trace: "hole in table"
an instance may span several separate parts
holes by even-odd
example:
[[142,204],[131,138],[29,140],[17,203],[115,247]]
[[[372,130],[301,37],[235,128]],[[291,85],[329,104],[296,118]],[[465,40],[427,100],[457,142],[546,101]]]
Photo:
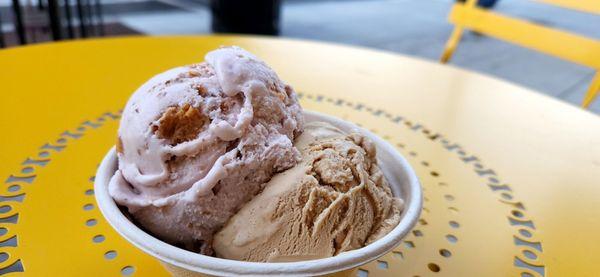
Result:
[[5,247],[16,247],[18,244],[17,240],[17,236],[16,235],[12,236],[12,237],[1,242],[0,243],[0,248]]
[[19,185],[15,185],[17,184],[9,186],[7,190],[10,192],[16,192],[20,190],[21,188],[21,186]]
[[524,229],[519,229],[519,233],[523,236],[528,238],[532,237],[531,231],[530,233],[528,230]]
[[458,213],[459,209],[458,211],[458,208],[454,207],[450,207],[448,208],[451,212],[456,213]]
[[42,151],[37,154],[41,157],[47,157],[51,154],[47,151]]
[[419,230],[414,230],[412,231],[415,236],[419,237],[423,236],[423,233]]
[[83,208],[84,210],[89,211],[87,210],[92,210],[94,207],[94,205],[90,203],[86,204],[83,206]]
[[27,173],[31,173],[35,170],[34,169],[33,167],[25,167],[23,168],[22,168],[21,172],[27,174]]
[[13,209],[10,206],[6,205],[2,206],[0,206],[0,213],[6,213],[11,211]]
[[9,255],[7,253],[3,252],[1,252],[0,255],[0,263],[5,262],[7,259],[8,261]]
[[363,269],[359,269],[357,272],[357,276],[360,277],[366,277],[370,274],[369,273],[368,271]]
[[440,174],[435,171],[433,171],[429,173],[434,177],[438,177],[439,175]]
[[449,235],[446,235],[446,239],[450,242],[452,243],[456,243],[458,241],[457,237],[451,234],[447,234]]
[[447,257],[447,258],[451,256],[451,252],[449,250],[445,249],[440,249],[439,252],[441,256],[446,257]]
[[92,240],[93,240],[94,243],[100,243],[104,241],[105,239],[106,238],[102,235],[98,235],[94,236]]
[[447,201],[453,201],[455,199],[454,196],[453,196],[449,194],[448,194],[444,196]]
[[523,260],[519,257],[515,256],[514,259],[514,266],[520,268],[530,270],[536,272],[541,276],[545,276],[544,271],[545,273],[545,266],[541,265],[537,265],[530,263],[527,262]]
[[411,241],[405,241],[404,244],[406,248],[414,248],[415,246],[413,242]]
[[455,221],[449,221],[449,225],[453,228],[455,228],[455,229],[460,227],[459,223]]
[[129,276],[131,275],[135,272],[135,268],[132,266],[126,266],[121,269],[121,274],[125,276]]
[[403,253],[399,251],[393,251],[393,256],[397,258],[401,259],[405,258],[403,256]]
[[388,263],[386,261],[382,261],[378,260],[377,262],[378,268],[383,269],[388,269]]
[[514,226],[518,225],[520,226],[524,226],[528,227],[532,229],[535,229],[535,227],[532,221],[530,220],[522,221],[524,220],[518,220],[511,217],[508,217],[510,224]]
[[423,161],[420,163],[424,166],[429,166],[429,163],[427,161]]
[[412,151],[408,153],[410,154],[409,155],[414,157],[418,154],[416,152]]
[[522,212],[517,210],[514,210],[511,212],[513,216],[520,218],[522,218],[524,216]]
[[91,227],[96,225],[97,224],[97,220],[95,219],[88,219],[86,222],[86,226],[87,226]]
[[532,260],[536,260],[537,259],[537,255],[533,252],[529,250],[524,250],[523,252],[524,256]]
[[512,200],[513,196],[512,198],[512,195],[506,192],[505,192],[501,194],[502,198],[503,198],[507,200]]
[[111,260],[115,258],[116,258],[117,254],[117,252],[113,250],[108,250],[110,251],[105,252],[104,256],[106,260]]
[[0,236],[1,236],[5,235],[8,231],[6,228],[1,227],[0,230]]
[[428,266],[429,270],[431,270],[433,272],[439,272],[441,270],[439,266],[437,264],[433,263],[429,263]]
[[420,219],[418,220],[421,225],[426,225],[429,223],[424,219]]
[[88,195],[93,195],[94,194],[94,190],[93,189],[89,189],[85,191],[85,194]]
[[526,272],[522,272],[521,275],[521,277],[535,277],[531,274]]

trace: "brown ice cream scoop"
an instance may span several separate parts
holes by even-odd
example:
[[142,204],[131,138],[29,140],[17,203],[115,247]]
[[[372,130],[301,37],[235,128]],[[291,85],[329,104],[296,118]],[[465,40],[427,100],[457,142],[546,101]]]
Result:
[[268,182],[263,191],[242,207],[214,237],[213,247],[218,257],[238,260],[264,262],[282,262],[315,259],[333,256],[342,252],[360,248],[376,240],[389,232],[399,223],[403,203],[401,199],[393,197],[389,185],[377,164],[375,148],[372,142],[360,134],[345,134],[340,130],[326,123],[314,122],[306,125],[304,133],[295,141],[295,145],[302,153],[302,162],[287,171],[277,174]]

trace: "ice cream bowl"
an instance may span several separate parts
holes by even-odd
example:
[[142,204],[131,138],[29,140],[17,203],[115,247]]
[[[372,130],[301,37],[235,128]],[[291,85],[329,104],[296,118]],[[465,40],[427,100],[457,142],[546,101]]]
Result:
[[136,247],[159,260],[175,276],[201,276],[205,275],[228,276],[272,276],[276,275],[297,276],[310,276],[330,274],[350,270],[381,257],[399,245],[403,238],[417,222],[422,206],[422,195],[420,183],[413,169],[403,156],[391,145],[374,134],[351,123],[331,116],[315,112],[305,111],[305,118],[306,122],[317,121],[327,122],[346,132],[360,132],[372,140],[376,146],[379,165],[387,179],[394,195],[401,198],[404,202],[404,207],[399,224],[386,235],[374,242],[359,249],[344,252],[336,256],[327,258],[294,262],[270,263],[249,262],[225,259],[198,254],[166,243],[146,232],[131,221],[118,206],[108,193],[108,184],[118,167],[117,156],[114,148],[110,150],[104,158],[97,172],[94,186],[96,199],[101,212],[109,223],[119,234]]

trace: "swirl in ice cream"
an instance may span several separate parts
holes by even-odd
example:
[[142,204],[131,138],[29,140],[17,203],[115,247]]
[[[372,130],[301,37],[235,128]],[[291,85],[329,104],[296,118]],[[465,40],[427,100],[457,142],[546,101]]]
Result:
[[342,252],[360,248],[376,240],[390,232],[399,223],[403,200],[394,197],[384,175],[377,164],[375,144],[359,133],[346,134],[333,126],[323,122],[311,122],[306,124],[304,132],[295,140],[295,145],[301,152],[303,159],[294,167],[276,175],[268,182],[263,191],[242,207],[215,236],[213,246],[218,256],[230,259],[261,262],[287,262],[332,257]]
[[119,167],[109,184],[109,192],[118,204],[126,206],[129,212],[140,225],[164,241],[206,254],[212,254],[211,242],[213,234],[245,203],[261,190],[264,183],[276,173],[294,166],[300,159],[299,153],[293,145],[293,139],[303,131],[302,111],[293,89],[280,80],[274,71],[256,57],[241,48],[225,47],[208,53],[205,58],[206,62],[169,70],[154,77],[141,86],[132,96],[125,107],[119,128],[117,148]]

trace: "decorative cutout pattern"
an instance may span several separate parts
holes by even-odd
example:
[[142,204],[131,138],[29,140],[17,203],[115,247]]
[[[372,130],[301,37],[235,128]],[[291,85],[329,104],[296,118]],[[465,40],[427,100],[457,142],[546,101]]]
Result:
[[[110,262],[114,260],[118,257],[118,253],[116,249],[112,249],[105,252],[103,256],[106,261]],[[135,272],[135,267],[131,265],[127,265],[120,270],[120,274],[123,276],[132,276]],[[106,237],[102,234],[95,234],[91,239],[92,244],[98,244],[105,243]],[[90,218],[85,220],[84,224],[88,227],[93,228],[97,225],[98,221],[94,218]],[[93,201],[94,190],[92,188],[84,190],[84,195],[91,197],[89,201]],[[90,186],[93,186],[94,181],[96,176],[93,176],[88,179]],[[87,205],[94,205],[90,204],[84,204],[84,210],[87,211],[92,210],[90,209],[86,210],[86,207],[90,207]]]
[[[510,212],[506,216],[507,223],[513,230],[513,244],[518,250],[514,255],[513,266],[520,270],[520,276],[545,276],[545,267],[542,263],[543,249],[542,243],[537,239],[535,223],[529,218],[524,204],[517,200],[510,185],[503,182],[494,170],[485,166],[478,156],[469,153],[460,145],[429,129],[425,125],[408,120],[404,117],[358,103],[354,103],[341,99],[334,99],[321,95],[299,93],[299,97],[318,102],[326,102],[335,106],[341,106],[383,118],[394,124],[421,135],[426,139],[437,144],[445,150],[455,155],[459,161],[471,167],[474,174],[483,180],[483,182],[496,197],[498,202],[510,208]],[[23,272],[27,265],[27,261],[11,255],[10,247],[18,247],[18,235],[13,232],[11,227],[18,223],[19,219],[18,207],[25,198],[28,187],[32,185],[44,167],[51,163],[53,156],[65,149],[71,141],[82,138],[88,130],[99,128],[108,120],[116,120],[120,117],[120,113],[106,113],[92,121],[85,121],[75,129],[62,132],[58,138],[39,147],[39,152],[25,159],[20,170],[6,177],[3,191],[0,195],[0,275],[12,272]],[[456,254],[452,247],[461,242],[461,238],[457,236],[462,224],[456,219],[461,207],[456,205],[456,195],[450,194],[452,185],[442,180],[444,173],[434,169],[430,161],[419,160],[417,152],[408,148],[405,142],[394,142],[397,147],[409,155],[414,160],[418,160],[414,165],[421,164],[429,173],[431,179],[439,180],[437,187],[444,189],[441,200],[447,205],[447,211],[433,211],[437,212],[446,212],[452,217],[447,223],[448,232],[443,239],[447,242],[442,248],[431,249],[431,253],[438,255],[441,259],[450,259]],[[400,261],[410,257],[410,251],[419,245],[419,241],[428,237],[427,229],[430,210],[428,204],[433,194],[428,194],[424,187],[425,199],[422,215],[417,225],[401,246],[390,253],[390,258]],[[81,212],[85,213],[96,208],[93,202],[93,189],[85,188],[82,192]],[[375,269],[358,268],[357,276],[369,276],[369,270],[387,270],[394,264],[389,264],[390,260],[381,259],[375,262]],[[108,239],[101,233],[91,233],[88,245],[106,244]],[[113,262],[120,257],[118,249],[108,249],[100,257],[107,262]],[[425,264],[428,273],[444,272],[443,260],[438,261]],[[99,219],[88,217],[82,221],[83,228],[96,228]],[[124,265],[119,272],[125,277],[136,273],[136,267],[132,265]],[[372,130],[390,142],[393,138],[376,130]],[[94,181],[93,177],[89,179],[91,185]],[[431,201],[439,201],[433,197]]]
[[[3,191],[0,196],[0,275],[9,273],[20,272],[24,272],[28,261],[24,261],[19,257],[14,257],[10,255],[10,247],[18,247],[18,234],[12,233],[13,226],[18,223],[19,219],[18,206],[25,200],[28,187],[34,184],[38,173],[52,161],[52,156],[62,151],[68,146],[69,142],[82,138],[89,129],[95,129],[101,127],[106,120],[116,120],[120,118],[121,110],[117,113],[106,112],[102,115],[94,122],[88,120],[83,122],[73,130],[67,130],[61,133],[55,140],[46,143],[39,147],[39,152],[35,155],[28,157],[21,163],[22,167],[19,173],[15,173],[8,176],[4,182]],[[83,210],[90,210],[94,208],[94,204],[88,203],[83,206]],[[86,222],[86,226],[92,226],[96,224],[96,220]],[[101,239],[94,237],[94,241]]]
[[[447,151],[456,154],[457,158],[464,163],[472,166],[474,173],[485,181],[491,192],[495,194],[499,202],[512,208],[512,212],[507,215],[508,222],[514,229],[514,245],[518,247],[525,247],[526,249],[514,255],[514,266],[522,270],[521,276],[545,276],[545,265],[538,263],[543,251],[541,242],[534,239],[535,226],[534,222],[526,217],[526,208],[522,202],[516,201],[509,184],[503,183],[498,175],[493,169],[486,167],[476,155],[470,154],[459,144],[452,142],[441,134],[434,132],[421,124],[410,121],[401,116],[392,114],[381,109],[375,109],[364,104],[350,102],[343,99],[334,99],[326,96],[304,93],[298,93],[298,97],[317,102],[326,102],[336,106],[343,106],[351,108],[357,111],[368,112],[374,116],[386,118],[387,120],[421,134],[427,139],[436,142]],[[426,206],[428,199],[424,198],[424,206],[422,216],[418,223],[426,226],[427,222],[424,218],[428,211]],[[453,234],[447,234],[446,239],[452,243],[458,243],[458,238]],[[429,264],[428,268],[434,272],[440,272],[440,267],[436,264]],[[452,228],[459,228],[459,223],[455,221],[448,222]],[[395,143],[398,148],[406,150],[406,145],[402,143]],[[459,208],[451,206],[449,210],[454,213],[459,213]],[[431,176],[438,177],[439,173],[435,171],[430,171]],[[444,196],[449,203],[453,200],[453,196]],[[417,153],[409,150],[410,157],[416,157]],[[428,166],[428,162],[422,160],[421,165]],[[383,135],[383,139],[390,140],[389,136]],[[439,186],[448,186],[444,182]],[[370,130],[376,133],[378,130]],[[405,240],[405,247],[407,242],[413,243]]]

